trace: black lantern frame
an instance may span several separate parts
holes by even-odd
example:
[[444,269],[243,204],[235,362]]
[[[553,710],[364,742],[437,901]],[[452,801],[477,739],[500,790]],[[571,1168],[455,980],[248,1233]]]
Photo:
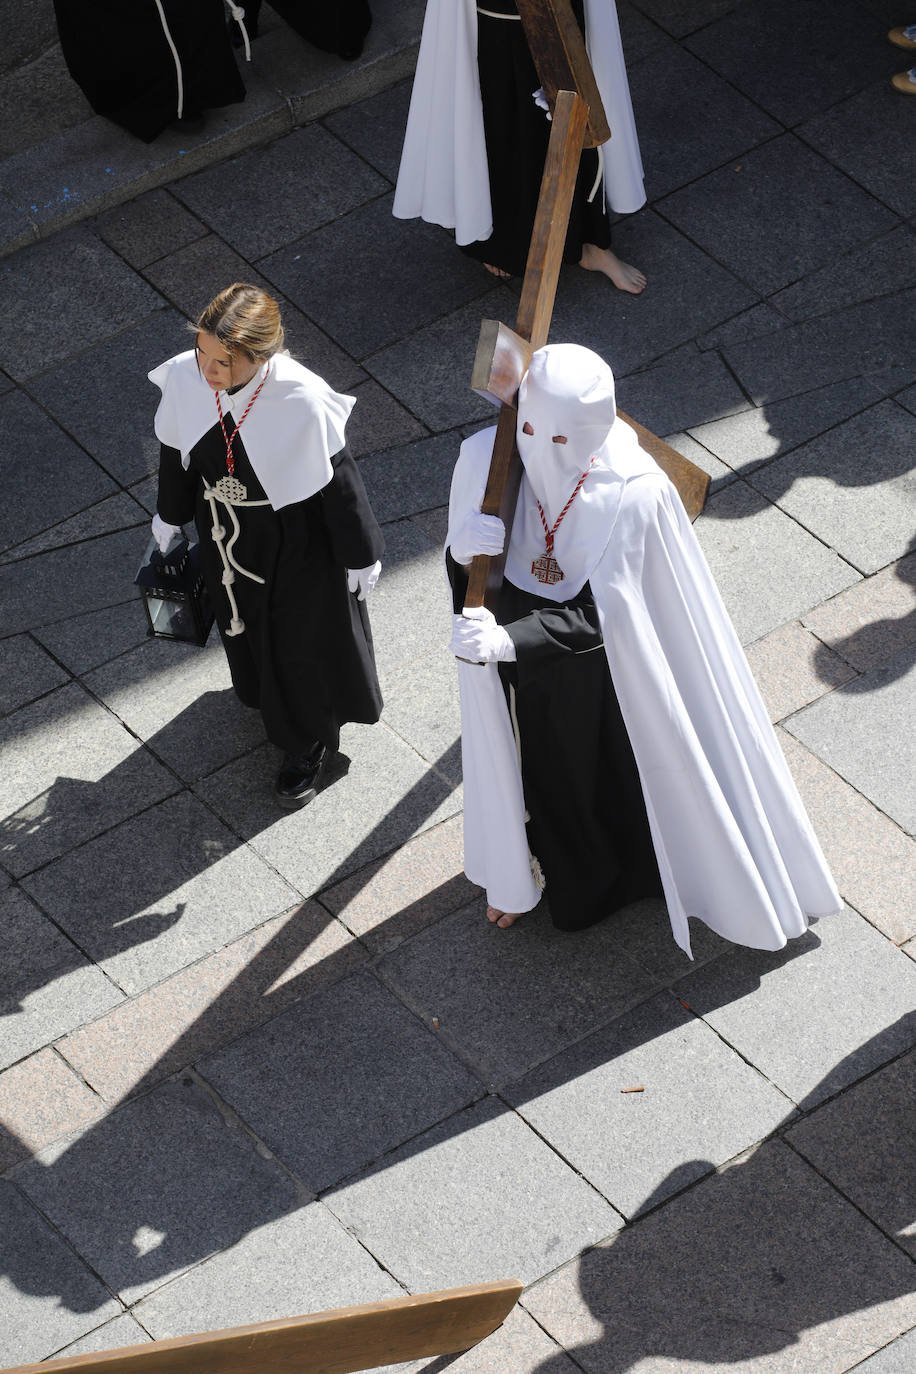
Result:
[[147,618],[147,634],[154,637],[190,643],[201,646],[206,644],[214,617],[200,568],[200,545],[196,542],[192,544],[183,536],[163,553],[159,550],[155,539],[151,539],[142,564],[135,579],[135,584],[140,588]]

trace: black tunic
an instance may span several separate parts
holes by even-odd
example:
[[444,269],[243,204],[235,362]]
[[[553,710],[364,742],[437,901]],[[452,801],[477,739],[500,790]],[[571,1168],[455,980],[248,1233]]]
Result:
[[[154,0],[53,0],[62,48],[68,68],[94,110],[148,143],[177,118],[178,89],[175,62]],[[209,108],[244,100],[245,90],[236,65],[226,26],[224,0],[163,0],[163,8],[182,68],[184,117],[189,117]]]
[[[593,596],[588,584],[571,600],[557,603],[526,592],[505,580],[494,613],[515,644],[517,661],[498,665],[507,698],[513,688],[525,802],[530,818],[527,827],[529,847],[540,863],[546,880],[546,896],[554,925],[563,930],[584,929],[640,897],[663,895],[635,760],[609,672]],[[467,574],[448,557],[455,609],[460,614]]]
[[[158,510],[162,520],[179,526],[194,518],[200,535],[202,568],[237,693],[244,704],[260,709],[268,738],[285,752],[304,753],[318,741],[336,750],[341,725],[349,721],[374,723],[382,709],[366,606],[347,587],[346,569],[365,568],[381,557],[384,542],[354,460],[346,448],[332,458],[333,478],[311,498],[274,511],[270,506],[234,508],[242,530],[232,550],[236,563],[266,580],[263,586],[237,573],[232,587],[245,629],[241,635],[226,635],[232,613],[222,581],[223,562],[212,536],[211,504],[204,498],[203,476],[211,486],[226,473],[226,447],[218,423],[191,449],[188,470],[183,469],[178,450],[161,445]],[[233,442],[236,477],[246,486],[248,500],[263,500],[265,495],[251,466],[240,434]],[[228,541],[232,525],[221,501],[216,507]],[[226,416],[227,429],[231,434],[235,421]]]
[[[317,3],[313,0],[269,0],[271,6],[297,32],[306,40],[320,49],[334,53],[348,60],[360,55],[365,37],[371,26],[371,16],[368,0],[336,0],[332,3]],[[261,0],[248,0],[245,6],[246,15],[245,22],[251,37],[257,33]]]
[[[544,111],[535,104],[531,94],[541,85],[519,20],[494,18],[478,13],[478,60],[493,221],[491,238],[462,246],[463,253],[519,276],[524,273],[535,217],[551,126]],[[578,263],[585,242],[607,249],[611,244],[610,223],[604,208],[601,184],[591,202],[587,200],[598,174],[598,150],[588,148],[582,152],[563,260]],[[512,0],[488,0],[484,8],[509,14],[518,13]],[[573,8],[581,27],[583,21],[581,4],[574,0]]]

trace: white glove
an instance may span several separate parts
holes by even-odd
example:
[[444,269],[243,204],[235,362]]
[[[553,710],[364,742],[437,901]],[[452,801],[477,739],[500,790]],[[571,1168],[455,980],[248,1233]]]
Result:
[[182,527],[166,523],[156,512],[152,520],[152,532],[161,553],[165,554],[175,537],[182,535]]
[[347,570],[348,589],[352,593],[357,593],[357,600],[365,601],[369,592],[373,590],[378,580],[382,566],[380,561],[376,561],[373,565],[361,569]]
[[450,544],[451,555],[456,562],[464,566],[470,564],[474,556],[480,554],[495,556],[502,552],[505,541],[505,527],[500,517],[484,515],[479,511],[471,511],[457,531]]
[[545,111],[547,120],[552,122],[552,116],[546,96],[543,87],[539,87],[536,91],[532,92],[532,97],[536,105]]
[[464,615],[453,615],[453,635],[448,647],[457,657],[474,662],[516,661],[515,645],[505,628],[497,623],[492,613],[484,607],[465,608]]

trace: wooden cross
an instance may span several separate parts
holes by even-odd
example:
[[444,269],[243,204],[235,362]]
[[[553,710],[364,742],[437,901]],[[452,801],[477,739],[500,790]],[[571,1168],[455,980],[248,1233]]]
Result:
[[[610,131],[582,36],[568,0],[517,0],[517,6],[537,72],[552,114],[552,124],[538,204],[514,331],[497,321],[483,320],[471,383],[472,388],[500,405],[499,414],[482,513],[501,516],[508,545],[523,467],[515,444],[518,389],[533,351],[546,344],[582,149],[608,141]],[[710,476],[619,410],[618,415],[635,429],[641,446],[649,451],[676,486],[692,519],[703,508]],[[498,557],[475,555],[469,573],[465,607],[478,607],[495,598],[503,579],[505,552]]]

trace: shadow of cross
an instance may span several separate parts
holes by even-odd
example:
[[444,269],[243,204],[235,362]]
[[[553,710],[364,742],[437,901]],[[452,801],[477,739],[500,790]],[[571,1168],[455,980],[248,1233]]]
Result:
[[[521,461],[515,444],[517,391],[532,352],[547,341],[582,148],[607,142],[611,134],[582,36],[568,0],[518,0],[517,6],[534,63],[551,112],[552,126],[514,331],[499,322],[484,319],[472,376],[471,387],[500,407],[487,483],[481,509],[484,514],[499,516],[510,534],[521,480]],[[708,475],[642,427],[634,424],[640,442],[673,480],[692,519],[701,511],[710,481]],[[506,548],[500,556],[476,555],[470,568],[465,606],[480,607],[499,590],[502,580]]]

